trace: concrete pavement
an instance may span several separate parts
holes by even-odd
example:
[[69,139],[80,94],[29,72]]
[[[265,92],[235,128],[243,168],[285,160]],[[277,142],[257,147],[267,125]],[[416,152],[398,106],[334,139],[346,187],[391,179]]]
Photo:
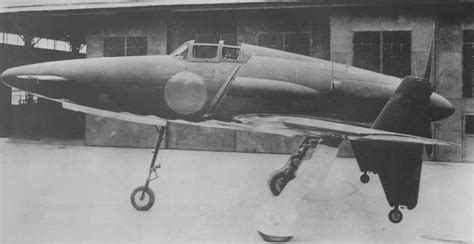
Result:
[[[205,242],[212,241],[257,242],[261,241],[255,229],[253,219],[257,206],[270,196],[266,183],[268,174],[285,163],[289,155],[278,155],[166,150],[161,151],[159,157],[163,164],[159,179],[151,184],[157,198],[155,204],[150,211],[144,212],[135,211],[128,200],[131,192],[137,185],[143,185],[153,150],[16,143],[4,139],[0,141],[1,197],[1,243],[65,242],[70,243],[156,243],[200,241]],[[389,222],[387,214],[390,209],[377,176],[371,175],[370,184],[359,183],[360,172],[354,159],[338,158],[330,172],[325,189],[305,196],[303,205],[299,210],[298,226],[294,241],[318,242],[385,242],[389,241],[404,242],[473,241],[473,165],[465,163],[443,163],[425,162],[423,166],[419,204],[413,211],[403,210],[404,216],[403,222],[395,225]]]

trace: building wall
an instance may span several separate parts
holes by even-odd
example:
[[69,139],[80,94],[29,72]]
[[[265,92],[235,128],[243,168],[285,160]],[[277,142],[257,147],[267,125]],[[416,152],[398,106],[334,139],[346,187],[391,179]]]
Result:
[[441,122],[441,125],[437,133],[438,138],[455,142],[462,147],[447,147],[437,148],[437,156],[440,160],[459,161],[472,161],[474,159],[466,157],[466,152],[474,150],[474,144],[468,144],[466,138],[463,121],[465,113],[474,113],[474,98],[462,98],[462,58],[463,30],[469,29],[474,31],[474,12],[469,14],[463,15],[445,15],[439,16],[438,20],[439,26],[437,39],[438,41],[438,56],[437,65],[438,75],[442,70],[443,72],[439,79],[438,92],[450,100],[456,108],[456,112],[452,116]]
[[450,141],[463,145],[462,147],[436,147],[434,154],[434,159],[442,161],[464,161],[463,154],[468,150],[474,150],[470,145],[466,146],[463,133],[463,114],[474,110],[474,104],[473,99],[462,98],[462,29],[474,29],[473,16],[446,15],[438,16],[403,15],[388,16],[346,15],[335,15],[330,17],[331,39],[330,53],[332,61],[352,65],[353,55],[352,39],[355,31],[411,31],[412,40],[411,51],[411,65],[412,75],[420,75],[424,73],[433,31],[434,22],[437,22],[435,70],[432,76],[436,75],[440,81],[436,91],[443,96],[450,100],[457,110],[452,116],[442,121],[434,123],[434,136],[439,139]]

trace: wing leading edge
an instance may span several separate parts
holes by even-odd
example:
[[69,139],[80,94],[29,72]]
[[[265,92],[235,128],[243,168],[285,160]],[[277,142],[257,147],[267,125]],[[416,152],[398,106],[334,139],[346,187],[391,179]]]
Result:
[[[212,128],[219,128],[246,131],[251,131],[285,136],[290,137],[300,136],[323,137],[335,137],[353,141],[380,141],[410,144],[439,145],[444,145],[457,146],[454,143],[404,134],[390,132],[351,125],[327,121],[309,117],[302,117],[278,115],[249,115],[239,116],[234,119],[235,122],[226,122],[213,120],[209,120],[200,122],[192,122],[181,120],[172,120],[171,123],[186,124]],[[61,103],[63,108],[70,110],[103,117],[150,125],[165,126],[168,120],[155,116],[146,116],[129,113],[109,111],[80,105],[63,100],[54,100]]]

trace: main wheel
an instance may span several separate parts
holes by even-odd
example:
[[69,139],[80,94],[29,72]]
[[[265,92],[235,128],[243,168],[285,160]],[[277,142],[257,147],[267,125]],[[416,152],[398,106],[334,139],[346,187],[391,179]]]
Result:
[[403,217],[402,213],[401,212],[398,208],[394,208],[394,209],[390,211],[388,215],[389,219],[392,223],[400,223],[402,221]]
[[290,241],[293,237],[294,236],[275,236],[267,235],[259,231],[257,231],[261,238],[266,242],[286,242]]
[[133,190],[130,197],[131,203],[136,210],[141,211],[146,211],[150,209],[153,205],[155,201],[155,196],[153,191],[148,187],[143,186],[139,186]]
[[370,177],[366,174],[368,173],[365,173],[360,176],[360,181],[365,184],[369,182],[370,181]]
[[272,193],[274,196],[278,196],[283,190],[288,182],[287,183],[286,176],[286,172],[284,171],[278,171],[271,174],[269,179],[268,184]]

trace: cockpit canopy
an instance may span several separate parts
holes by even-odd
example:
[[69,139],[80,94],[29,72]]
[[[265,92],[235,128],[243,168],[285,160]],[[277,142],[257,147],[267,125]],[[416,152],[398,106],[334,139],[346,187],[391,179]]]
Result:
[[174,51],[169,55],[175,56],[182,59],[194,62],[240,62],[241,51],[240,47],[228,45],[224,45],[224,41],[220,40],[218,44],[200,43],[195,43],[195,41],[189,41],[183,44]]

